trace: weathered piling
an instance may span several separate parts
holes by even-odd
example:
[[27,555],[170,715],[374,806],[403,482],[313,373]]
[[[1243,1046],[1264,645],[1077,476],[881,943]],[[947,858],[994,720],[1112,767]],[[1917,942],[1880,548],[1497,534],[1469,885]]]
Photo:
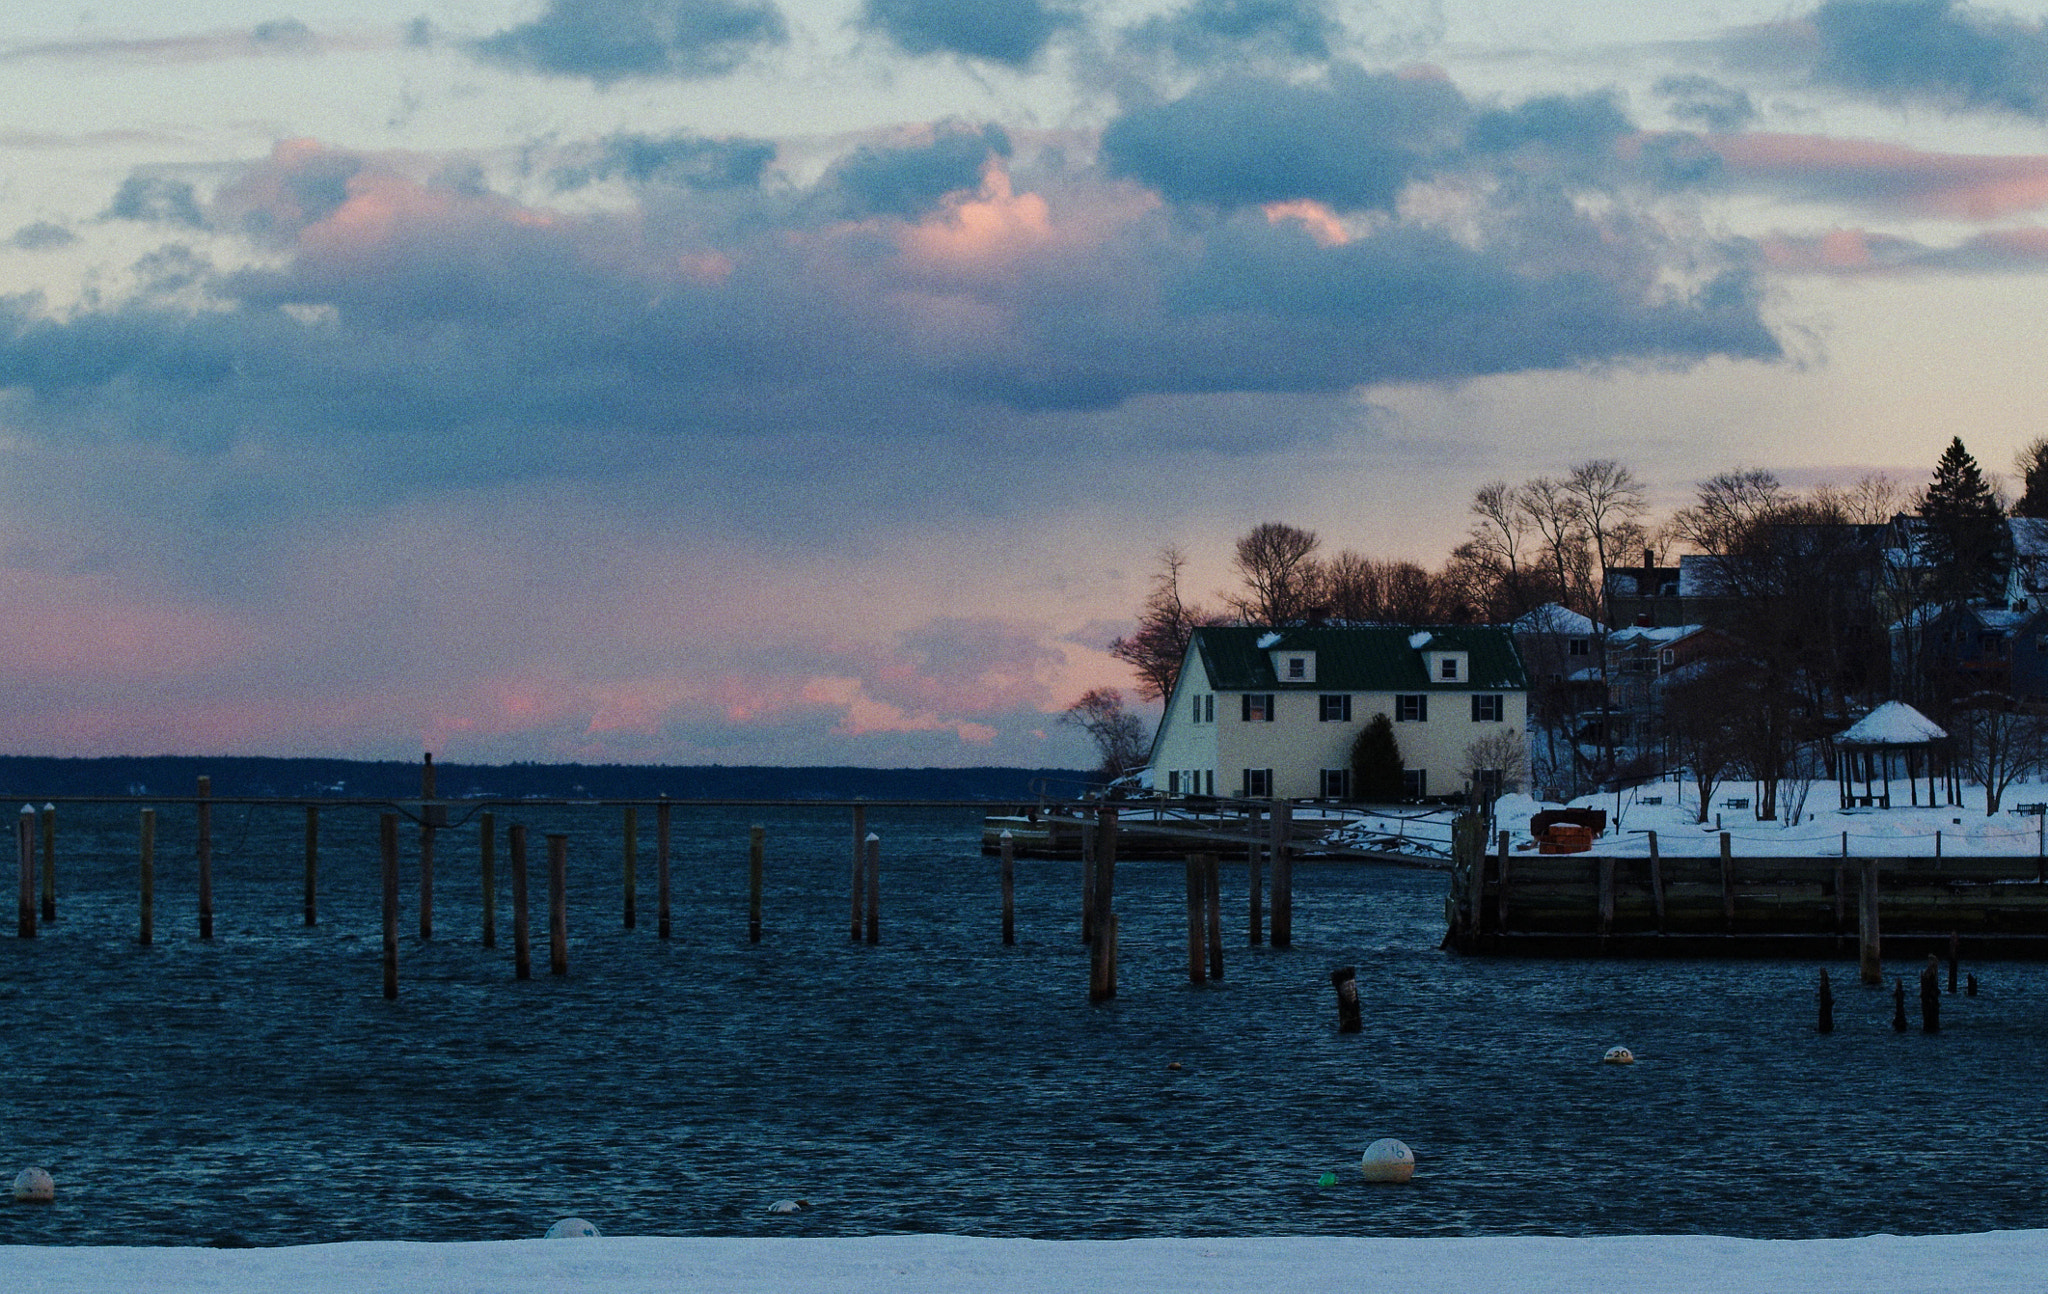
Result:
[[1659,934],[1665,933],[1667,928],[1666,907],[1661,858],[1657,833],[1653,830],[1646,832],[1649,857],[1649,875],[1654,912]]
[[210,777],[201,775],[197,781],[197,842],[199,929],[201,940],[210,940],[213,935],[212,850]]
[[1093,822],[1084,822],[1080,828],[1082,863],[1081,941],[1092,945],[1095,937],[1095,871],[1097,830]]
[[1200,986],[1206,982],[1206,961],[1204,945],[1204,880],[1200,863],[1196,857],[1190,856],[1184,863],[1185,885],[1185,909],[1187,924],[1187,939],[1188,975],[1191,985]]
[[385,999],[395,999],[398,995],[398,951],[397,928],[398,898],[398,815],[386,812],[380,819],[381,913],[383,992]]
[[762,937],[763,907],[764,826],[757,824],[749,828],[748,885],[749,920],[749,943],[759,943]]
[[1096,850],[1094,922],[1100,936],[1091,947],[1089,996],[1091,1002],[1105,1001],[1116,996],[1114,883],[1117,842],[1117,809],[1111,805],[1103,805],[1098,811]]
[[667,795],[663,793],[657,805],[656,817],[657,903],[658,938],[665,940],[671,938],[671,895],[670,848],[671,808]]
[[1932,1033],[1939,1032],[1940,993],[1939,988],[1939,958],[1931,952],[1920,974],[1920,1001],[1923,1032]]
[[855,803],[852,813],[852,849],[849,942],[859,943],[863,937],[863,910],[865,894],[864,868],[868,847],[864,805]]
[[525,980],[531,978],[531,939],[527,860],[527,827],[522,824],[514,824],[508,829],[507,844],[512,876],[513,923],[516,980]]
[[623,811],[622,873],[623,925],[625,929],[636,929],[637,851],[637,808],[628,805]]
[[1905,1007],[1906,993],[1901,976],[1895,980],[1895,985],[1893,993],[1894,1006],[1893,1029],[1898,1032],[1904,1032],[1908,1028]]
[[1210,980],[1222,981],[1225,973],[1220,896],[1220,863],[1216,855],[1200,855],[1205,892],[1206,926]]
[[1817,1032],[1821,1034],[1831,1034],[1834,1028],[1833,1008],[1834,1000],[1828,971],[1824,968],[1820,971],[1818,991],[1818,1013]]
[[1868,985],[1881,984],[1881,939],[1877,863],[1873,858],[1861,861],[1859,896],[1859,971],[1861,982]]
[[1733,866],[1731,848],[1731,833],[1723,831],[1719,835],[1721,888],[1724,919],[1730,929],[1734,927],[1735,912]]
[[42,867],[41,888],[41,917],[45,924],[56,921],[55,886],[56,852],[55,843],[56,807],[53,803],[46,803],[40,813]]
[[1253,808],[1246,813],[1246,827],[1249,838],[1247,849],[1248,895],[1248,945],[1257,946],[1264,942],[1262,850],[1259,840],[1260,810]]
[[421,790],[422,799],[420,822],[419,856],[419,919],[420,937],[424,940],[432,939],[433,931],[433,884],[435,853],[437,807],[432,802],[437,798],[435,773],[431,751],[423,756]]
[[1002,941],[1005,946],[1012,946],[1016,943],[1015,934],[1014,893],[1015,889],[1015,853],[1012,833],[1006,829],[1000,836],[999,862],[1002,915]]
[[1357,987],[1355,967],[1347,966],[1332,971],[1330,977],[1337,996],[1340,1033],[1362,1033],[1362,1016]]
[[1291,852],[1290,844],[1292,805],[1288,801],[1276,800],[1271,809],[1270,849],[1272,861],[1271,926],[1270,945],[1277,948],[1291,948]]
[[878,945],[880,941],[879,913],[880,891],[879,883],[880,837],[872,831],[865,839],[865,940],[868,945]]
[[24,805],[17,821],[17,845],[19,878],[18,937],[25,939],[35,938],[37,933],[37,919],[35,897],[34,829],[35,813],[32,805]]
[[494,813],[487,811],[479,814],[479,863],[481,900],[480,907],[482,947],[495,948],[496,883],[495,848],[496,837]]
[[566,858],[567,834],[547,833],[546,840],[548,853],[550,904],[550,970],[553,975],[562,976],[568,973],[568,933],[566,909]]
[[304,926],[313,927],[317,925],[318,865],[319,847],[319,807],[309,803],[305,808],[304,843],[303,912]]
[[140,813],[139,846],[140,893],[139,898],[139,944],[146,946],[153,944],[154,860],[156,829],[156,809],[143,809]]

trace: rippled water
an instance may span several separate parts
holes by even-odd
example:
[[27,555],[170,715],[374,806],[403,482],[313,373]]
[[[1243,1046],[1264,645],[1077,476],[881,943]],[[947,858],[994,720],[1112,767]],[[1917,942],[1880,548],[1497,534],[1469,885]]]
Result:
[[[746,943],[745,813],[677,810],[675,939],[655,938],[651,814],[642,812],[640,929],[620,928],[618,810],[541,810],[524,815],[534,829],[570,831],[570,976],[548,975],[543,872],[535,867],[536,978],[514,981],[502,843],[499,948],[479,946],[475,829],[444,832],[438,852],[437,939],[419,941],[408,829],[400,1000],[381,997],[373,816],[331,810],[323,820],[323,924],[302,927],[298,811],[218,810],[215,941],[197,941],[190,812],[166,808],[159,838],[157,946],[135,944],[135,810],[67,805],[60,814],[60,921],[32,942],[0,937],[0,1167],[46,1163],[60,1183],[56,1206],[0,1209],[0,1243],[279,1244],[367,1238],[470,1239],[530,1236],[572,1212],[615,1234],[862,1234],[909,1231],[1072,1238],[1210,1234],[1715,1233],[1799,1237],[2043,1226],[2048,967],[1983,964],[1983,995],[1945,998],[1942,1034],[1893,1033],[1890,1001],[1838,967],[1837,1033],[1812,1032],[1813,964],[1487,961],[1441,953],[1443,877],[1343,863],[1298,867],[1294,950],[1244,947],[1242,868],[1225,870],[1227,979],[1197,990],[1186,983],[1181,867],[1128,860],[1118,867],[1122,989],[1114,1004],[1088,1005],[1075,863],[1020,862],[1017,947],[1001,946],[995,863],[978,855],[978,816],[965,811],[870,810],[884,847],[881,946],[846,941],[846,814],[779,810],[768,823],[766,938]],[[1410,1143],[1421,1167],[1408,1188],[1366,1186],[1355,1169],[1363,1145],[1390,1134]],[[1328,970],[1358,965],[1368,1030],[1338,1035]],[[1597,1063],[1614,1042],[1635,1049],[1631,1069]],[[792,1217],[765,1211],[787,1196],[813,1205]]]

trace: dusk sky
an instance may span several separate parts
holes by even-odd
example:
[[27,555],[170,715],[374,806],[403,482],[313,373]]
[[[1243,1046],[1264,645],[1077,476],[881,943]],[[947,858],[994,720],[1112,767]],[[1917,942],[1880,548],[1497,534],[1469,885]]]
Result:
[[1996,471],[2041,433],[2048,310],[2048,39],[2039,14],[1935,3],[1677,4],[1656,0],[1191,0],[358,0],[292,12],[272,0],[17,0],[0,58],[0,750],[41,754],[254,754],[653,762],[1084,765],[1093,757],[1054,715],[1088,686],[1131,683],[1103,647],[1128,626],[1161,544],[1184,546],[1198,597],[1224,587],[1231,538],[1267,519],[1315,528],[1330,547],[1441,564],[1476,485],[1617,457],[1650,483],[1661,514],[1717,470],[1764,465],[1800,486],[1884,469],[1916,489],[1952,435]]

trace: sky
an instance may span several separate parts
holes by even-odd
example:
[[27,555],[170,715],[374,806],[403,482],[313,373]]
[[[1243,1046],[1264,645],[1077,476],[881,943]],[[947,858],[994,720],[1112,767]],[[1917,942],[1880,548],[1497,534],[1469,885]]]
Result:
[[252,754],[745,764],[1084,765],[1092,757],[1058,713],[1088,687],[1133,683],[1103,648],[1130,625],[1162,544],[1190,554],[1189,593],[1214,601],[1235,535],[1271,519],[1315,529],[1327,546],[1436,565],[1464,533],[1472,490],[1610,456],[1632,467],[1666,511],[1714,472],[1760,465],[1801,486],[1881,470],[1917,489],[1952,435],[1995,471],[2043,429],[2036,338],[2048,334],[2048,35],[2040,12],[1947,3],[1545,0],[371,0],[294,10],[287,0],[17,0],[0,57],[0,748],[26,754]]

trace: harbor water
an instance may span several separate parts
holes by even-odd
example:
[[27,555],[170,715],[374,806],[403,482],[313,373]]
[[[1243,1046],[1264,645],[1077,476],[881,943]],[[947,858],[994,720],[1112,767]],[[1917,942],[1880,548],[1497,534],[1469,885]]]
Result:
[[[1223,869],[1226,978],[1197,988],[1187,980],[1182,867],[1132,860],[1117,867],[1120,981],[1115,1001],[1089,1005],[1078,862],[1019,861],[1016,947],[1001,944],[997,862],[980,854],[978,812],[871,807],[882,854],[880,944],[848,941],[849,813],[839,809],[678,809],[674,812],[674,938],[656,938],[652,811],[640,811],[638,929],[622,926],[619,809],[499,808],[497,948],[480,946],[476,823],[439,834],[434,939],[418,938],[416,830],[404,830],[399,999],[382,997],[375,814],[334,808],[322,817],[320,923],[301,915],[302,811],[223,804],[214,811],[216,938],[197,939],[192,809],[164,805],[158,830],[155,945],[136,943],[137,805],[64,805],[58,814],[59,920],[30,941],[0,936],[0,1168],[46,1165],[59,1184],[56,1204],[0,1209],[0,1243],[189,1245],[524,1238],[573,1213],[616,1235],[848,1235],[916,1232],[1035,1237],[1713,1233],[1784,1239],[2048,1226],[2048,965],[1979,964],[1980,996],[1944,996],[1941,1033],[1893,1032],[1891,992],[1857,987],[1852,960],[1835,963],[1836,1032],[1814,1032],[1816,963],[1468,959],[1442,951],[1444,876],[1356,863],[1297,864],[1293,949],[1246,946],[1244,867]],[[531,827],[536,975],[515,981],[504,826]],[[548,974],[544,832],[569,833],[569,975]],[[1388,1135],[1411,1145],[1420,1167],[1407,1187],[1363,1182],[1358,1153]],[[747,830],[767,827],[764,939],[747,942]],[[1329,971],[1356,965],[1366,1030],[1339,1034]],[[1599,1063],[1617,1043],[1633,1049],[1634,1066]],[[1918,964],[1888,963],[1912,992]]]

